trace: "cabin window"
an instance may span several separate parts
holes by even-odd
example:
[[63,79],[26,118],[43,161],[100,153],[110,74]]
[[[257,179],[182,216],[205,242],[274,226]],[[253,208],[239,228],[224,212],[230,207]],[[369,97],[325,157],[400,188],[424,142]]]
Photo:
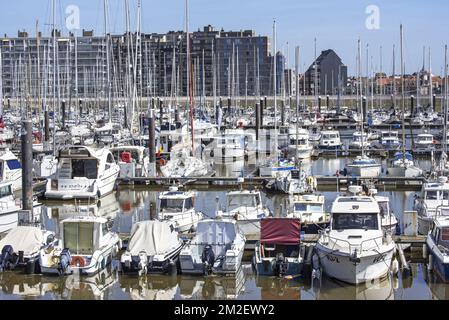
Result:
[[427,191],[425,197],[426,200],[438,200],[438,191]]
[[240,207],[252,207],[256,206],[255,202],[255,198],[253,196],[241,195],[234,195],[229,198],[228,207],[229,210],[233,210]]
[[12,185],[8,185],[0,187],[0,198],[1,198],[12,195],[11,186]]
[[107,234],[109,232],[107,224],[102,224],[102,234],[103,236]]
[[185,210],[189,210],[193,208],[194,207],[193,200],[192,198],[189,198],[185,200],[184,208]]
[[6,161],[9,169],[12,170],[21,169],[21,165],[19,161],[15,159],[11,160],[8,160]]
[[64,231],[64,248],[68,248],[72,254],[77,254],[88,255],[93,254],[94,249],[93,238],[93,229],[94,225],[92,223],[80,222],[76,222],[72,223],[65,223],[63,233]]
[[444,241],[449,241],[449,227],[444,227],[446,228],[442,228],[441,233],[441,240]]
[[333,213],[332,229],[336,230],[351,229],[359,229],[374,230],[378,230],[378,223],[377,214],[362,214],[364,213],[359,214],[339,213]]
[[183,207],[183,201],[185,200],[179,199],[162,199],[161,202],[161,210],[167,212],[181,212]]
[[89,179],[96,179],[97,177],[97,170],[98,172],[97,164],[97,160],[93,159],[72,159],[72,178],[79,177],[85,177]]
[[322,206],[319,204],[312,204],[300,203],[296,203],[295,206],[295,211],[306,212],[320,213],[323,212]]
[[107,161],[109,163],[114,163],[114,158],[112,154],[108,154]]

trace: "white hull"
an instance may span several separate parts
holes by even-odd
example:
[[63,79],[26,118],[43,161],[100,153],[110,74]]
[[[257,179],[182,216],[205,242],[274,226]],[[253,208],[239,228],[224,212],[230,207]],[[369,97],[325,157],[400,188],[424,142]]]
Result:
[[414,166],[410,166],[405,168],[403,167],[392,167],[387,169],[389,176],[398,177],[403,177],[412,178],[422,176],[422,170]]
[[316,249],[318,253],[320,264],[325,274],[330,277],[352,284],[358,284],[381,278],[387,276],[390,269],[391,264],[394,251],[394,245],[390,246],[390,249],[379,254],[371,250],[369,254],[365,254],[359,257],[360,261],[356,263],[352,261],[348,253],[336,252],[329,248],[323,246],[318,243]]
[[362,177],[377,177],[380,175],[381,171],[381,165],[369,165],[371,166],[365,165],[360,165],[362,166],[354,165],[347,165],[348,174],[351,175]]

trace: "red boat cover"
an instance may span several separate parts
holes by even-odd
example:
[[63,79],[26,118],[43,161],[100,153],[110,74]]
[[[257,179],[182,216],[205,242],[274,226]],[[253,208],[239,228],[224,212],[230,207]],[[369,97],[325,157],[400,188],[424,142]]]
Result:
[[268,244],[291,245],[300,244],[300,237],[301,225],[299,219],[281,218],[270,218],[261,220],[261,244]]

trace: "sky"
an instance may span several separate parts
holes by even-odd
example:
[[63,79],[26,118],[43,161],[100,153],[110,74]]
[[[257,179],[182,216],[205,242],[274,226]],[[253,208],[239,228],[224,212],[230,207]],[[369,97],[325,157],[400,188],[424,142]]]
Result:
[[[362,74],[366,74],[368,57],[368,70],[379,71],[382,50],[382,71],[391,74],[393,67],[393,45],[396,45],[396,73],[400,73],[400,23],[404,26],[404,61],[406,73],[413,73],[423,67],[423,47],[427,47],[425,61],[427,70],[429,63],[428,50],[431,49],[432,70],[434,74],[443,74],[444,66],[444,45],[448,43],[449,31],[449,1],[445,0],[273,0],[189,0],[189,27],[191,32],[210,24],[217,30],[255,30],[256,34],[272,36],[274,18],[277,26],[277,49],[288,56],[289,66],[295,67],[295,47],[300,46],[300,64],[301,70],[313,63],[314,55],[314,39],[316,38],[318,55],[322,50],[334,49],[348,67],[349,74],[356,75],[357,42],[360,37],[362,45]],[[51,8],[52,0],[0,0],[2,9],[0,13],[0,35],[16,36],[18,30],[27,30],[31,36],[35,34],[37,19],[44,36],[49,34],[52,21]],[[164,33],[171,30],[185,30],[185,0],[142,0],[142,32]],[[79,30],[74,32],[80,35],[82,29],[94,29],[96,35],[104,33],[103,0],[57,0],[57,26],[67,35],[66,20],[66,9],[71,5],[75,5],[79,8],[80,18]],[[109,0],[109,32],[114,33],[123,33],[125,29],[125,19],[124,0]],[[137,0],[130,0],[131,29],[136,30]]]

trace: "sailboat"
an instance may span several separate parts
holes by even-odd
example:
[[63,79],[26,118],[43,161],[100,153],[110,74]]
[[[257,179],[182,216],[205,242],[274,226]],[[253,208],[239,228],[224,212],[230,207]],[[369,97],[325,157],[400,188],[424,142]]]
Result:
[[273,84],[274,90],[274,130],[275,134],[274,141],[274,157],[269,159],[267,163],[259,167],[259,176],[267,176],[282,180],[288,176],[291,170],[294,170],[296,167],[293,161],[286,159],[280,159],[279,156],[278,144],[277,113],[277,83],[276,50],[276,21],[274,21],[273,26],[274,49],[273,60]]
[[[381,172],[381,164],[378,163],[373,159],[369,157],[365,154],[365,150],[366,146],[363,142],[364,124],[365,118],[361,122],[361,133],[360,137],[361,141],[361,155],[355,159],[350,163],[345,166],[349,175],[364,177],[378,177]],[[361,88],[362,84],[360,75],[361,73],[361,68],[360,64],[361,58],[361,54],[360,39],[358,42],[358,63],[359,70],[360,88]],[[361,98],[366,100],[366,97]],[[360,89],[360,93],[362,90]]]
[[175,158],[168,161],[166,165],[160,168],[162,173],[165,177],[170,177],[174,176],[179,177],[199,177],[209,175],[212,171],[209,165],[203,159],[196,157],[198,150],[201,154],[202,145],[195,149],[195,127],[192,91],[192,83],[190,47],[189,25],[188,14],[188,0],[186,0],[186,6],[185,10],[186,20],[186,35],[187,57],[187,90],[189,97],[188,101],[190,112],[191,147],[190,152],[184,149],[177,153]]
[[405,147],[406,143],[405,138],[405,108],[404,75],[403,50],[403,40],[402,25],[401,27],[401,72],[402,94],[402,125],[401,123],[402,131],[402,151],[395,153],[395,157],[391,162],[391,164],[387,171],[390,176],[401,177],[415,177],[422,176],[422,170],[414,165],[413,156],[412,158],[411,154],[406,152]]

